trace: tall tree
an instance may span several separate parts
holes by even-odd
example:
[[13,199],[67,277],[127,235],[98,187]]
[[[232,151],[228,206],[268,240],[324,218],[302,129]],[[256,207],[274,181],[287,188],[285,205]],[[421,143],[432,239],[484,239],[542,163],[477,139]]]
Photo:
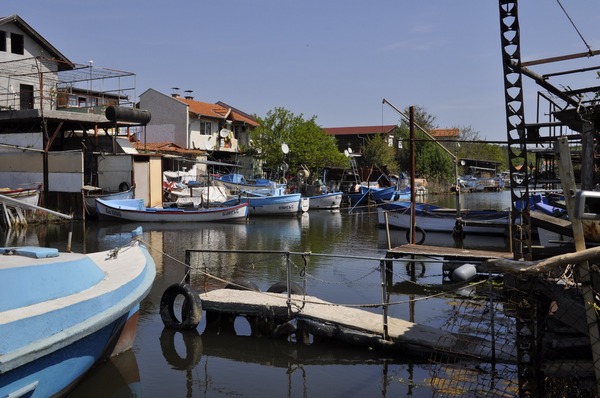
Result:
[[[453,158],[441,146],[442,144],[428,137],[420,128],[424,129],[430,136],[432,130],[437,128],[435,121],[436,117],[428,113],[423,107],[415,106],[413,110],[415,124],[421,128],[415,126],[415,175],[424,177],[450,181],[454,180],[454,165]],[[398,139],[402,140],[402,150],[399,151],[397,156],[398,162],[403,169],[408,171],[411,167],[410,160],[410,123],[403,119],[398,129]],[[403,112],[408,115],[411,110],[408,108]]]
[[456,148],[459,158],[465,158],[496,162],[500,162],[500,169],[504,170],[508,170],[508,160],[507,153],[501,146],[484,142],[481,138],[479,132],[475,130],[470,126],[457,127],[460,132],[460,147]]
[[[327,135],[316,123],[316,115],[306,121],[302,114],[296,115],[281,106],[269,111],[264,118],[258,117],[259,126],[251,134],[251,147],[254,151],[255,156],[263,160],[265,169],[274,173],[284,165],[293,173],[305,166],[314,173],[326,167],[348,167],[348,160],[337,148],[335,137]],[[283,144],[287,145],[288,153],[284,153],[282,149]]]
[[395,159],[395,147],[389,145],[387,137],[377,134],[368,138],[364,146],[361,150],[363,156],[363,160],[366,165],[372,166],[376,166],[383,170],[384,169],[391,173],[398,173],[399,167]]

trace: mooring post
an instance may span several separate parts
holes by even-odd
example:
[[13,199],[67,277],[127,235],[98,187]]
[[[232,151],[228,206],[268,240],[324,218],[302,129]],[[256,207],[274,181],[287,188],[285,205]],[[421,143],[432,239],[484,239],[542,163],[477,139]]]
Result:
[[380,272],[381,276],[382,296],[383,318],[383,336],[384,340],[389,340],[388,325],[388,304],[387,299],[386,276],[386,269],[384,260],[380,260]]
[[186,250],[185,253],[185,261],[186,269],[185,278],[185,283],[190,284],[191,280],[191,274],[190,269],[191,271],[190,260],[190,250]]
[[388,212],[386,209],[383,213],[384,215],[385,222],[385,226],[387,242],[388,250],[391,250],[391,242],[389,225]]
[[291,268],[290,253],[286,251],[286,266],[287,270],[286,274],[287,290],[287,298],[288,316],[291,316],[292,312],[291,303],[291,292],[292,288],[291,277]]
[[72,243],[73,227],[73,219],[71,219],[69,223],[68,237],[67,242],[67,246],[66,250],[67,252],[71,252]]

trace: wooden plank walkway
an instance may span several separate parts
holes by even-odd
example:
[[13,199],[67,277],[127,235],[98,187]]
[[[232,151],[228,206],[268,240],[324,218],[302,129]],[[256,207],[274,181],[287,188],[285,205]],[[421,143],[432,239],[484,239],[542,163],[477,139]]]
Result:
[[388,250],[388,257],[393,257],[409,255],[414,255],[435,256],[458,259],[478,259],[482,260],[504,258],[512,258],[513,254],[507,251],[505,252],[485,250],[462,249],[460,248],[434,246],[410,244],[405,244]]
[[[276,318],[282,321],[297,321],[297,328],[308,332],[316,336],[320,335],[334,338],[357,345],[402,351],[421,357],[429,357],[434,354],[446,357],[469,357],[484,361],[491,361],[494,356],[491,341],[467,335],[460,335],[444,331],[439,328],[418,324],[395,318],[388,317],[388,328],[389,340],[383,340],[384,330],[383,316],[362,309],[333,304],[311,296],[293,295],[289,308],[287,294],[282,294],[226,289],[219,289],[199,294],[204,310],[230,314],[254,317]],[[516,360],[516,348],[512,345],[507,353],[507,347],[496,347],[495,361],[513,364]]]

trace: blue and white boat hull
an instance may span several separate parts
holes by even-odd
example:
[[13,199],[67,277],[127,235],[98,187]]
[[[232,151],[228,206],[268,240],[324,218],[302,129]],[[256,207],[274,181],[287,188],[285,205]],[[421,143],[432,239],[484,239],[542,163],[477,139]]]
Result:
[[[135,241],[129,246],[109,251],[90,254],[60,253],[44,248],[2,248],[3,252],[16,253],[4,256],[0,269],[0,376],[0,396],[22,397],[45,397],[64,394],[97,362],[128,349],[132,346],[136,328],[139,304],[151,288],[156,273],[154,262],[146,249]],[[51,257],[31,258],[42,253]]]

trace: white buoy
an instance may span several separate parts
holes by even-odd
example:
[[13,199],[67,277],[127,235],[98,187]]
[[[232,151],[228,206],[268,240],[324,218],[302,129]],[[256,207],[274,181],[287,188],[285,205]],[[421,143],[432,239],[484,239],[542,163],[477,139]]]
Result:
[[465,282],[473,278],[477,273],[475,264],[466,263],[459,267],[454,270],[451,274],[451,280],[455,282]]

